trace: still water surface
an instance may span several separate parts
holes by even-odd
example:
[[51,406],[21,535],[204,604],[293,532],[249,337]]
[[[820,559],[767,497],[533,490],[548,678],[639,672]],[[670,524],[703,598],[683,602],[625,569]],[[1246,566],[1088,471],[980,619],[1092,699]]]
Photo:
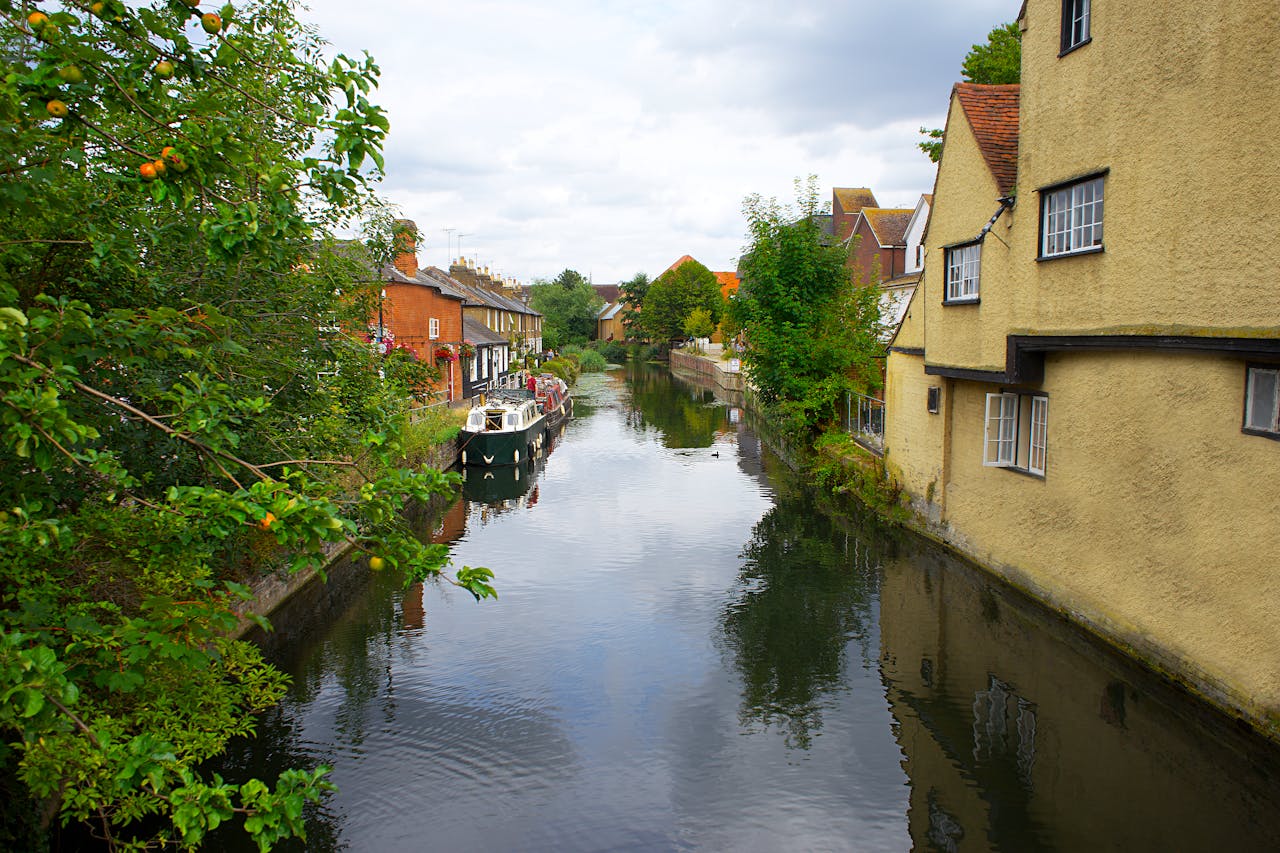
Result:
[[310,816],[306,849],[370,851],[843,850],[1267,850],[1280,840],[1280,771],[1274,749],[1240,732],[927,543],[882,529],[855,510],[819,506],[812,491],[761,445],[738,411],[650,366],[634,366],[579,383],[576,412],[551,454],[531,467],[468,476],[466,495],[422,531],[454,546],[455,563],[493,567],[501,599],[478,604],[459,590],[402,586],[389,574],[324,589],[278,617],[277,660],[296,679],[289,697],[231,757],[229,774],[328,764],[340,790]]

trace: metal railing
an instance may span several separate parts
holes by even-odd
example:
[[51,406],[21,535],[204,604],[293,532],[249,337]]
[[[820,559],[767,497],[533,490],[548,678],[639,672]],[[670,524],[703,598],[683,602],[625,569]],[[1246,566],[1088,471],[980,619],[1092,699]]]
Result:
[[845,428],[858,441],[875,452],[882,452],[884,445],[884,400],[853,392],[847,392],[846,397]]

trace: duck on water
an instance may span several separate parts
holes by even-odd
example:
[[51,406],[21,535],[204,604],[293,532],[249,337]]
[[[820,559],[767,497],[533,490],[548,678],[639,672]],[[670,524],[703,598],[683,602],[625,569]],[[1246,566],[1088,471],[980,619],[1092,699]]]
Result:
[[565,382],[549,373],[537,377],[531,376],[526,388],[497,390],[481,396],[469,413],[466,423],[461,431],[462,443],[461,461],[463,465],[482,466],[515,465],[541,451],[546,441],[546,431],[557,426],[572,414],[572,401]]

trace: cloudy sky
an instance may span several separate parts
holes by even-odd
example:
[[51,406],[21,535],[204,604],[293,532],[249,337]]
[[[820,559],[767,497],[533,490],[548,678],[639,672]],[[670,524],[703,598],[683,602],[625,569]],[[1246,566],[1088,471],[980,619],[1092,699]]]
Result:
[[309,18],[337,51],[372,53],[383,71],[378,98],[392,121],[383,194],[423,232],[418,262],[442,266],[460,251],[497,271],[527,281],[571,267],[603,284],[643,271],[656,276],[680,255],[691,254],[713,269],[733,269],[745,241],[744,197],[756,193],[790,202],[795,178],[815,174],[827,200],[832,186],[871,186],[882,205],[909,207],[933,186],[933,167],[916,147],[919,126],[940,126],[965,53],[994,27],[1016,17],[1019,0],[679,0],[454,0],[309,0]]

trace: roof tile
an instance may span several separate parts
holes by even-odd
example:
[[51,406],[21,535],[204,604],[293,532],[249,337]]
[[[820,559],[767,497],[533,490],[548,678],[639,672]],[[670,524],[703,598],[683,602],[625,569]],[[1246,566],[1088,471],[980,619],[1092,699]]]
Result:
[[1020,86],[1016,84],[1006,85],[987,85],[968,83],[957,83],[952,90],[960,102],[984,158],[1001,192],[1007,195],[1013,192],[1016,183]]

